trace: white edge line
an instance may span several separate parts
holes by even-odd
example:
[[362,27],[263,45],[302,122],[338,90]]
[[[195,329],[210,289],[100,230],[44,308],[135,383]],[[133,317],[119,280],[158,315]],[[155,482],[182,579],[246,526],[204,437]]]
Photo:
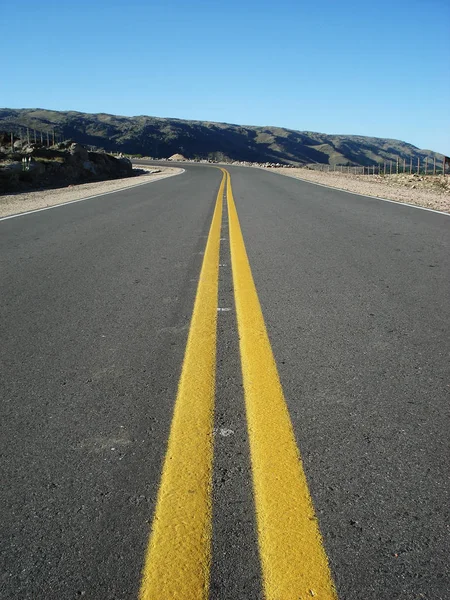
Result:
[[185,172],[185,169],[181,169],[180,172],[173,174],[169,174],[165,177],[161,177],[150,181],[142,182],[138,184],[132,185],[114,190],[91,196],[57,204],[50,206],[48,206],[33,210],[6,216],[0,217],[0,221],[11,219],[27,215],[52,209],[92,199],[126,190],[157,182],[167,178],[175,176],[180,175]]
[[366,198],[379,200],[395,204],[400,205],[435,213],[443,215],[449,217],[450,213],[416,205],[408,203],[370,195],[353,192],[349,190],[320,183],[301,178],[294,175],[290,175],[283,173],[277,173],[276,170],[272,170],[266,169],[262,167],[255,167],[264,171],[282,176],[286,176],[291,178],[315,185],[338,191],[344,192],[348,194],[357,195]]

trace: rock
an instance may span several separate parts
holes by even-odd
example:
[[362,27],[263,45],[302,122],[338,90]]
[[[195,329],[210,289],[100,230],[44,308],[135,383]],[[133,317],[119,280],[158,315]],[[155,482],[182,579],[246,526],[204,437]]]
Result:
[[39,147],[37,144],[31,143],[30,144],[26,143],[22,146],[21,152],[22,150],[22,153],[31,154]]
[[73,156],[82,161],[88,161],[88,151],[80,144],[76,143],[72,143],[69,148],[69,153]]
[[96,173],[96,169],[94,164],[89,160],[83,162],[83,168],[88,171],[89,171],[95,175]]
[[[0,192],[28,189],[39,186],[48,186],[91,181],[113,179],[134,176],[132,162],[126,158],[118,159],[106,153],[88,152],[81,144],[71,143],[68,149],[57,150],[57,148],[37,147],[33,144],[24,146],[21,152],[7,153],[0,164]],[[25,159],[27,168],[23,169]]]
[[119,158],[121,159],[116,159],[120,164],[120,168],[121,172],[125,175],[131,175],[133,171],[133,167],[131,161],[127,158]]
[[181,154],[177,153],[168,158],[169,161],[184,161],[188,160]]

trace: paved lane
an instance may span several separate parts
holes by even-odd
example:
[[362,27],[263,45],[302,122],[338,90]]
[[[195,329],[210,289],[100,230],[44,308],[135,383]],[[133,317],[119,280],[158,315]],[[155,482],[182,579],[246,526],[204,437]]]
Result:
[[252,269],[290,412],[340,598],[359,600],[386,598],[449,598],[450,590],[448,575],[449,521],[449,482],[450,302],[450,217],[343,193],[269,173],[254,174],[247,169],[231,169],[235,199]]
[[[219,190],[222,172],[211,166],[187,165],[185,175],[73,205],[0,222],[2,359],[1,420],[2,489],[1,598],[163,599],[204,600],[292,600],[300,597],[334,598],[333,581],[340,599],[448,598],[448,451],[450,218],[444,216],[338,192],[258,170],[230,167],[237,217],[230,191]],[[295,448],[297,443],[303,460],[304,473]]]
[[6,221],[0,222],[1,300],[1,451],[2,487],[0,493],[2,513],[0,597],[7,599],[136,598],[166,444],[203,253],[221,177],[218,169],[186,174],[119,193]]

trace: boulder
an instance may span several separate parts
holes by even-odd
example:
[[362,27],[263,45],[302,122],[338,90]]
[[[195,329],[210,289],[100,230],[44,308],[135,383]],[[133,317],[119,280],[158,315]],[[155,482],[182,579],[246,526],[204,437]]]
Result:
[[83,162],[83,168],[88,171],[95,175],[97,172],[94,164],[89,160]]
[[119,158],[121,159],[116,159],[120,165],[120,170],[122,174],[126,176],[128,175],[132,175],[133,170],[133,166],[131,161],[127,158]]
[[69,153],[76,158],[83,162],[88,160],[88,151],[80,144],[76,143],[72,143],[69,148]]

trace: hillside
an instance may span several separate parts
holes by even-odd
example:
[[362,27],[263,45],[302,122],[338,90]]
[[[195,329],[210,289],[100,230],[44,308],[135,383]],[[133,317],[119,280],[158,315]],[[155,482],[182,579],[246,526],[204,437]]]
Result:
[[350,135],[329,135],[320,133],[296,131],[277,127],[260,127],[144,116],[127,117],[104,114],[89,114],[72,111],[64,112],[39,109],[0,109],[0,131],[12,131],[18,133],[20,127],[56,134],[58,138],[71,139],[79,143],[111,151],[162,158],[167,158],[176,152],[192,159],[232,160],[258,162],[275,162],[303,165],[317,163],[336,165],[372,165],[385,160],[416,160],[435,156],[431,151],[421,150],[410,144],[396,140]]
[[[137,174],[133,170],[131,161],[126,158],[118,158],[102,152],[89,152],[80,144],[69,142],[62,142],[50,148],[36,144],[27,145],[5,155],[0,151],[0,194],[40,188],[48,188],[71,184],[130,177]],[[0,134],[0,146],[3,138]]]

